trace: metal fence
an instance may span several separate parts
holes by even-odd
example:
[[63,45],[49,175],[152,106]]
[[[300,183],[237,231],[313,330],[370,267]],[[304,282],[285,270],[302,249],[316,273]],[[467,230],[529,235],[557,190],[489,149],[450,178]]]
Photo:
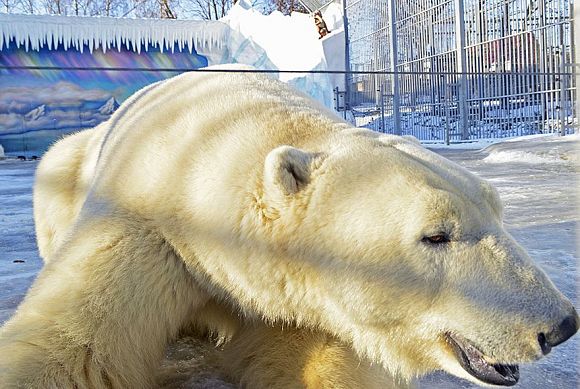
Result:
[[577,125],[574,103],[576,94],[573,60],[575,56],[573,39],[572,2],[568,0],[344,0],[348,31],[348,51],[350,70],[354,72],[348,79],[344,105],[352,112],[355,124],[384,132],[410,134],[422,139],[448,141],[557,132],[563,134],[573,132]]

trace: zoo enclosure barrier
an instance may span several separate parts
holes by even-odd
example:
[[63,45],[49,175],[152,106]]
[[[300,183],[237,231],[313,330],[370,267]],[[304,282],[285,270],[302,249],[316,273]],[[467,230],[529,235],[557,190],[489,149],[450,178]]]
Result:
[[574,44],[573,1],[567,0],[343,0],[347,24],[347,64],[352,72],[347,77],[344,106],[352,111],[355,124],[369,127],[379,131],[412,134],[422,139],[445,140],[463,140],[486,137],[500,137],[552,132],[563,134],[573,132],[577,124],[575,101],[579,55]]
[[[476,73],[464,74],[437,72],[401,72],[388,74],[366,73],[352,74],[353,81],[348,97],[346,92],[335,89],[335,109],[358,127],[365,127],[380,132],[414,136],[422,140],[446,143],[486,138],[498,138],[537,134],[556,133],[563,135],[578,132],[575,79],[573,73],[549,74],[536,72],[520,73]],[[399,95],[393,94],[393,80],[396,76],[399,81]],[[461,93],[462,79],[466,90]]]

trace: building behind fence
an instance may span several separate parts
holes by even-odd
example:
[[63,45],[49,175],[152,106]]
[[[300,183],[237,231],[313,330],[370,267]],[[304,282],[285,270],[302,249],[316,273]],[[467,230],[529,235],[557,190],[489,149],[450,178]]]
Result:
[[568,0],[345,0],[345,13],[348,29],[348,53],[350,70],[356,73],[348,77],[345,105],[352,110],[356,124],[384,132],[411,134],[421,139],[447,141],[558,132],[562,134],[573,132],[576,125],[574,62],[575,54],[572,17],[572,2]]

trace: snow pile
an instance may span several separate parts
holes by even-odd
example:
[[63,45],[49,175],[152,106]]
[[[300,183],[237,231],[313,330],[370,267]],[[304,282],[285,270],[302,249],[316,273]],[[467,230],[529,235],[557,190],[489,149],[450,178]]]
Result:
[[542,154],[537,154],[530,152],[519,150],[514,151],[493,151],[488,157],[484,158],[484,162],[491,163],[503,163],[510,162],[534,164],[549,163],[563,163],[565,161],[557,155],[549,155],[552,153]]
[[[257,9],[252,8],[248,0],[240,0],[236,4],[221,21],[229,25],[233,30],[237,31],[250,41],[254,42],[265,50],[276,69],[289,70],[308,70],[317,68],[325,62],[324,53],[321,42],[318,38],[317,30],[312,17],[306,14],[295,12],[289,16],[285,16],[276,10],[269,15],[263,15]],[[296,74],[281,74],[279,79],[286,81],[295,78]]]
[[[239,0],[223,19],[219,19],[244,38],[239,45],[229,44],[229,49],[233,53],[230,62],[250,64],[262,69],[265,68],[240,58],[238,54],[247,51],[246,46],[251,42],[257,47],[263,49],[272,65],[271,69],[290,71],[329,70],[344,70],[344,38],[342,10],[338,3],[332,3],[323,12],[323,16],[331,33],[320,40],[312,15],[295,12],[288,17],[277,11],[265,16],[259,11],[251,6],[249,0]],[[338,77],[326,74],[284,73],[279,73],[279,79],[289,83],[323,103],[330,108],[333,104],[333,89],[338,86],[342,90],[344,89],[343,76]]]
[[483,150],[490,155],[483,159],[484,162],[493,164],[508,163],[539,164],[560,164],[571,163],[577,166],[580,162],[578,147],[580,139],[580,134],[576,134],[563,137],[555,135],[543,136],[537,136],[517,138],[509,141],[492,145]]
[[19,48],[23,46],[27,52],[29,49],[36,50],[46,46],[50,49],[60,44],[66,49],[73,48],[83,53],[86,44],[90,52],[99,48],[104,52],[113,48],[120,51],[124,47],[139,53],[143,48],[146,52],[150,46],[159,47],[161,51],[178,49],[182,51],[187,47],[191,53],[193,48],[205,49],[221,48],[224,43],[228,41],[229,31],[224,23],[213,21],[174,20],[160,19],[133,19],[102,17],[73,17],[49,15],[26,15],[0,14],[0,51],[12,43]]

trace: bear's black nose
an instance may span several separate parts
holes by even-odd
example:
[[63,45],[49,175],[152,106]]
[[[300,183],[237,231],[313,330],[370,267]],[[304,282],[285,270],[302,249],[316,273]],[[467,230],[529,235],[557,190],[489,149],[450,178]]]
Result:
[[562,343],[571,337],[578,331],[579,323],[578,316],[576,312],[573,314],[568,316],[557,326],[551,331],[546,334],[542,333],[538,334],[538,341],[544,355],[548,354],[552,348]]

